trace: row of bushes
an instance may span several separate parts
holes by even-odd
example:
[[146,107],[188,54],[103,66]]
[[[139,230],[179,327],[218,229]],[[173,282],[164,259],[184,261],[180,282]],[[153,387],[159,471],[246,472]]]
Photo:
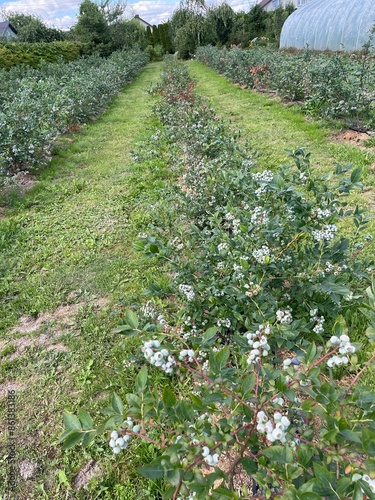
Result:
[[315,53],[308,51],[293,53],[257,47],[247,50],[220,50],[214,47],[208,46],[197,49],[196,57],[233,81],[251,89],[275,91],[282,99],[301,102],[305,111],[315,116],[330,119],[341,120],[349,127],[361,130],[375,129],[375,72],[374,55],[369,51],[350,56],[338,54]]
[[38,69],[30,69],[23,74],[22,68],[15,68],[7,73],[3,70],[0,87],[0,175],[11,175],[23,170],[36,169],[49,162],[51,149],[57,137],[77,124],[81,124],[101,113],[106,105],[121,89],[125,84],[131,80],[148,61],[148,56],[139,50],[126,52],[116,52],[108,60],[95,56],[65,64],[44,64]]
[[19,43],[15,42],[9,43],[4,42],[0,44],[0,68],[8,69],[17,65],[25,65],[37,68],[42,60],[51,64],[60,60],[65,62],[77,60],[83,54],[84,44],[79,42],[63,41],[56,41],[48,43]]
[[[371,306],[367,304],[365,288],[369,285],[369,263],[359,257],[360,250],[369,242],[359,231],[367,225],[360,211],[349,212],[344,203],[351,188],[360,187],[360,171],[342,167],[336,168],[337,182],[328,185],[326,176],[316,175],[304,150],[289,153],[293,164],[270,171],[256,167],[248,151],[238,146],[238,136],[194,91],[194,84],[182,64],[170,59],[164,70],[158,92],[161,96],[155,108],[160,126],[141,149],[142,160],[167,161],[179,182],[152,210],[152,221],[133,248],[168,264],[170,279],[150,285],[145,294],[150,301],[135,311],[125,310],[116,332],[134,337],[140,348],[129,360],[142,367],[136,377],[134,393],[113,395],[111,408],[105,410],[107,422],[96,431],[91,418],[82,408],[77,416],[65,414],[65,432],[61,438],[67,448],[79,442],[89,446],[96,434],[107,430],[109,446],[116,455],[125,453],[122,464],[136,455],[139,439],[159,447],[160,455],[150,464],[144,465],[138,472],[152,480],[165,479],[164,499],[280,498],[284,500],[361,499],[375,491],[373,454],[375,442],[374,389],[356,388],[361,373],[341,384],[337,376],[345,365],[358,372],[360,356],[367,360],[367,354],[352,356],[361,344],[352,345],[348,335],[364,342],[365,314],[375,323],[374,294],[369,290]],[[339,234],[338,221],[353,215],[356,229],[351,239]]]

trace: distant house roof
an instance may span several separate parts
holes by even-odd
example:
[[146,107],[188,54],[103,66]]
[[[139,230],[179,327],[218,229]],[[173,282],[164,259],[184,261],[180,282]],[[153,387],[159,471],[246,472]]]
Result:
[[0,23],[0,36],[4,36],[5,35],[8,28],[10,29],[16,34],[18,33],[15,27],[8,21],[3,21],[1,22]]
[[145,27],[150,27],[152,30],[152,25],[146,21],[141,18],[140,17],[137,13],[134,17],[136,19]]

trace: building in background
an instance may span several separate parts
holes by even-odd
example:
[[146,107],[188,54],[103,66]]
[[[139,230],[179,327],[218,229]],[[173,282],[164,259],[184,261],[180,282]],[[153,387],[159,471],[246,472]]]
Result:
[[147,29],[149,27],[152,32],[153,26],[150,24],[146,21],[141,18],[140,17],[137,13],[134,17],[134,19],[138,21],[144,29]]
[[8,21],[4,21],[0,22],[0,42],[1,40],[10,41],[15,40],[17,37],[17,31],[12,24]]

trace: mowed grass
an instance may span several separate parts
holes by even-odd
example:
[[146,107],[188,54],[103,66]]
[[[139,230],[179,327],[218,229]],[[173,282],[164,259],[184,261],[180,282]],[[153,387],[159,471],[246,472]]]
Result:
[[[153,204],[160,199],[164,184],[169,182],[170,172],[161,162],[135,163],[130,155],[148,135],[153,124],[149,114],[154,101],[146,89],[160,78],[160,64],[150,64],[132,84],[127,87],[100,119],[84,128],[78,136],[65,138],[49,168],[37,176],[37,184],[22,197],[8,194],[8,204],[0,221],[1,254],[0,275],[1,312],[0,317],[0,422],[5,425],[7,389],[15,389],[17,393],[17,463],[24,469],[36,467],[30,480],[17,476],[18,499],[49,498],[145,498],[154,494],[134,474],[139,460],[124,458],[125,466],[113,468],[113,456],[108,446],[99,440],[88,452],[77,449],[65,453],[57,442],[62,430],[62,417],[64,408],[74,412],[84,407],[95,416],[107,404],[112,391],[126,393],[131,387],[135,369],[124,369],[125,352],[119,345],[122,337],[109,333],[117,323],[122,303],[128,304],[141,293],[147,283],[160,275],[160,266],[133,252],[132,243],[147,225]],[[72,491],[74,476],[92,458],[99,461],[103,477],[91,490]],[[5,478],[7,469],[6,454],[0,457],[0,477]],[[0,495],[5,494],[6,482],[0,479]],[[1,433],[0,448],[6,445],[6,434]],[[152,457],[152,450],[144,449],[143,458]],[[135,350],[130,342],[125,349]]]
[[[148,282],[160,281],[163,271],[158,264],[132,252],[132,241],[147,227],[153,204],[162,200],[164,186],[173,181],[167,165],[157,159],[135,164],[132,155],[152,133],[155,124],[149,116],[154,99],[147,94],[147,88],[159,79],[161,63],[148,66],[133,84],[129,85],[97,122],[86,126],[78,136],[65,139],[50,167],[40,174],[36,186],[23,196],[8,195],[8,205],[0,221],[0,293],[1,297],[0,334],[0,422],[6,422],[6,389],[15,388],[17,392],[18,463],[38,464],[31,480],[17,477],[19,499],[112,499],[125,500],[162,498],[158,483],[143,480],[136,472],[137,467],[151,461],[156,452],[152,445],[134,442],[121,456],[114,457],[105,439],[98,439],[88,451],[78,447],[65,452],[57,442],[62,430],[63,409],[76,413],[79,408],[88,409],[97,423],[101,422],[100,409],[107,406],[111,393],[116,392],[123,396],[132,390],[137,368],[126,363],[127,356],[135,350],[137,340],[128,341],[121,347],[121,336],[110,334],[125,306],[136,302]],[[351,163],[362,168],[366,184],[372,189],[374,184],[370,166],[375,160],[372,152],[333,142],[331,131],[321,123],[308,121],[296,107],[287,107],[266,96],[244,91],[197,62],[190,62],[190,72],[198,81],[197,92],[207,97],[219,115],[243,131],[242,140],[248,140],[261,167],[272,168],[289,161],[284,150],[305,147],[311,152],[313,167],[325,172],[331,171],[337,163]],[[77,473],[93,458],[102,470],[98,477],[78,491],[73,489]],[[350,201],[368,205],[372,191],[352,196]],[[6,458],[0,459],[0,478],[6,471]],[[0,479],[0,494],[4,493],[5,484]],[[4,445],[6,437],[4,433],[0,438],[0,446]]]
[[[229,119],[232,125],[242,131],[242,139],[247,140],[254,153],[254,158],[262,168],[275,169],[278,165],[291,163],[285,150],[295,150],[302,147],[311,153],[311,161],[313,168],[322,173],[332,173],[337,163],[343,165],[352,164],[354,168],[361,167],[365,187],[363,191],[355,193],[350,198],[352,204],[356,203],[372,212],[375,212],[375,148],[362,149],[353,145],[337,141],[335,137],[338,131],[334,130],[322,121],[310,119],[303,113],[298,105],[283,104],[268,94],[262,94],[246,90],[230,82],[224,77],[197,61],[188,62],[189,69],[192,76],[197,82],[197,92],[207,97],[211,106],[217,111],[218,116]],[[371,223],[368,230],[375,235],[375,224]]]

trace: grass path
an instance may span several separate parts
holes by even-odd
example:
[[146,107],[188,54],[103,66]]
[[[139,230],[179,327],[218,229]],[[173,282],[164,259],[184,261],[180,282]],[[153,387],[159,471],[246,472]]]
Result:
[[297,106],[285,106],[269,96],[243,90],[198,61],[188,63],[191,75],[197,80],[197,91],[208,98],[210,103],[220,116],[231,120],[232,125],[243,131],[243,136],[249,140],[249,144],[256,152],[256,158],[262,167],[271,169],[283,163],[289,162],[285,149],[293,150],[303,147],[312,153],[312,165],[324,172],[331,172],[337,163],[344,165],[351,163],[362,168],[363,176],[367,191],[352,198],[359,203],[369,204],[375,211],[375,198],[374,194],[375,180],[374,170],[375,162],[375,150],[364,150],[349,144],[335,141],[333,132],[318,121],[309,121]]
[[[117,389],[111,378],[113,367],[121,365],[123,353],[115,347],[120,340],[109,333],[116,321],[105,308],[107,297],[125,295],[128,301],[142,290],[146,281],[161,271],[132,252],[132,241],[148,220],[149,204],[159,200],[160,188],[169,175],[161,164],[159,169],[151,171],[147,164],[133,163],[131,153],[148,133],[151,122],[149,115],[154,100],[145,91],[160,78],[160,64],[150,64],[141,74],[113,103],[108,111],[95,123],[86,126],[67,148],[61,149],[49,168],[39,176],[37,185],[21,199],[9,199],[11,206],[0,220],[0,294],[1,298],[0,315],[0,422],[5,423],[6,390],[14,388],[18,392],[17,419],[19,435],[18,459],[30,472],[36,463],[33,479],[27,480],[18,477],[20,499],[65,498],[74,473],[97,452],[94,446],[90,454],[79,451],[62,452],[55,440],[62,430],[62,411],[66,407],[73,411],[80,407],[94,406],[104,388]],[[70,478],[67,484],[55,474],[59,468]],[[133,492],[128,491],[124,498],[136,498],[138,493],[135,482]],[[125,388],[129,374],[115,380]],[[74,493],[74,498],[94,498],[89,495]],[[0,478],[4,472],[5,462],[0,462]],[[5,444],[5,434],[0,437],[0,447]],[[0,479],[0,495],[5,485]]]
[[[171,179],[167,166],[156,161],[135,164],[131,154],[149,134],[153,124],[149,116],[153,101],[145,90],[159,79],[161,63],[148,65],[133,84],[129,85],[100,119],[84,128],[68,147],[60,149],[51,166],[39,176],[37,185],[22,198],[9,197],[9,206],[0,222],[0,422],[5,422],[7,389],[15,388],[18,396],[17,413],[19,462],[30,468],[36,466],[31,479],[18,478],[20,500],[73,498],[78,499],[112,499],[125,500],[158,498],[158,486],[142,480],[135,472],[136,467],[151,460],[154,452],[151,446],[142,443],[116,460],[117,466],[112,466],[113,456],[104,441],[96,443],[87,451],[76,449],[63,452],[56,440],[61,431],[62,413],[66,407],[73,412],[85,407],[95,418],[112,392],[126,393],[132,387],[135,369],[124,365],[125,356],[118,337],[109,333],[121,311],[122,295],[124,304],[130,304],[144,288],[145,283],[160,277],[160,269],[131,250],[132,240],[147,224],[152,205],[160,199],[163,185]],[[198,81],[197,92],[207,97],[220,116],[231,120],[234,126],[241,128],[255,151],[260,165],[272,168],[287,160],[284,150],[305,146],[313,153],[313,164],[325,171],[329,170],[338,162],[362,166],[367,181],[372,185],[369,166],[375,161],[371,152],[332,142],[330,132],[316,123],[309,123],[296,108],[287,108],[264,96],[244,91],[196,61],[188,65],[192,74]],[[99,464],[102,478],[78,492],[72,490],[77,473],[93,459]],[[0,496],[4,491],[3,476],[6,464],[0,460]],[[0,447],[5,444],[5,437],[0,435]],[[132,345],[129,341],[126,349],[131,352]]]

